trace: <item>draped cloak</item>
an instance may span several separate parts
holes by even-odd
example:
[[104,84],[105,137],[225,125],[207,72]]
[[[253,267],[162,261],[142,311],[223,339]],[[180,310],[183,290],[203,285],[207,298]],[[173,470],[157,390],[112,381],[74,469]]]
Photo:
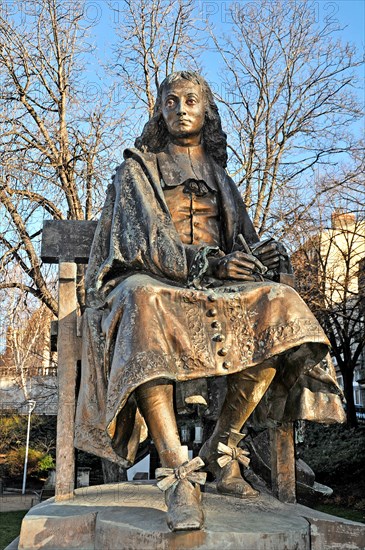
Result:
[[[184,245],[176,230],[164,197],[156,155],[131,149],[124,152],[125,161],[118,169],[108,190],[107,197],[95,235],[86,276],[87,307],[83,317],[83,343],[81,379],[76,418],[75,447],[127,466],[133,463],[139,443],[147,436],[145,423],[137,407],[133,392],[141,384],[158,377],[180,382],[197,379],[221,377],[243,370],[274,356],[282,356],[276,377],[257,410],[257,418],[264,425],[299,419],[307,419],[322,422],[343,422],[344,415],[332,366],[320,362],[328,352],[328,340],[310,310],[291,287],[271,281],[237,283],[218,281],[210,287],[194,288],[187,284],[190,270],[199,247]],[[250,245],[259,240],[236,187],[223,169],[212,161],[218,190],[225,254],[231,252],[240,233]],[[307,356],[300,354],[306,343]]]

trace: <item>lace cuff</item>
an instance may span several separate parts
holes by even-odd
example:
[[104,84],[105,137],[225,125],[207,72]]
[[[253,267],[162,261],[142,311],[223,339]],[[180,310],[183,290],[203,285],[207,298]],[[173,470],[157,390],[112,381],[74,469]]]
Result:
[[206,246],[200,248],[197,252],[191,264],[188,276],[187,283],[188,287],[192,287],[199,290],[202,288],[201,283],[209,268],[209,263],[208,258],[211,256],[217,256],[220,250],[218,246]]

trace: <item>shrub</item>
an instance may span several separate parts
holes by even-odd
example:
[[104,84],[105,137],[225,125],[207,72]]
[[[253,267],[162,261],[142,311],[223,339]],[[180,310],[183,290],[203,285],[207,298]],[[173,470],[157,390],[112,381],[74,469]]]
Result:
[[39,460],[38,465],[38,471],[41,472],[46,472],[51,469],[55,468],[55,464],[53,458],[50,454],[46,454]]
[[[19,448],[10,450],[7,454],[6,459],[6,464],[8,475],[13,476],[18,476],[22,474],[24,470],[25,451],[25,447],[19,447]],[[44,456],[45,455],[41,451],[29,448],[28,452],[28,456],[27,473],[30,475],[38,471],[39,469],[39,463]]]

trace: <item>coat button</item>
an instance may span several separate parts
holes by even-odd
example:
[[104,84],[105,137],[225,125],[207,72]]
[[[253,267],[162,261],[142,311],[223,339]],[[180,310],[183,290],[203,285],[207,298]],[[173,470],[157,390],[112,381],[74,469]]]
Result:
[[217,314],[217,309],[215,308],[213,308],[207,311],[207,315],[210,317],[215,317]]
[[218,342],[222,342],[225,341],[225,336],[222,334],[216,334],[213,336],[213,340]]
[[226,348],[222,348],[218,351],[218,355],[223,356],[227,355],[227,354],[229,350]]
[[232,365],[230,362],[225,362],[227,361],[223,362],[222,367],[225,369],[230,369]]
[[212,302],[214,302],[218,299],[217,298],[215,295],[211,294],[209,295],[208,296],[208,300]]
[[219,330],[221,329],[221,323],[218,321],[214,321],[211,323],[211,327],[216,329]]

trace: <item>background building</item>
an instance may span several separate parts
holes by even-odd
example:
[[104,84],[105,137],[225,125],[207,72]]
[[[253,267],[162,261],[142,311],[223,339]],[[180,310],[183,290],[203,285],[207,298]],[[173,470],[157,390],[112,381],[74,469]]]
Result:
[[365,220],[357,218],[354,213],[335,210],[332,215],[331,227],[322,229],[305,241],[293,258],[297,279],[298,290],[309,305],[321,323],[329,338],[332,346],[332,354],[339,381],[345,393],[348,425],[356,425],[358,420],[365,418],[365,356],[364,285],[365,231]]

